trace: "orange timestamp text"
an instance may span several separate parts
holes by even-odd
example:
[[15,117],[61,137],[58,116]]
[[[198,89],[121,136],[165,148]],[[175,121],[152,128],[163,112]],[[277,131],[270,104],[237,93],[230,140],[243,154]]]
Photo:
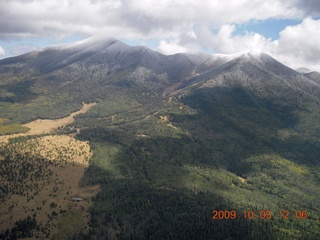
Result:
[[216,220],[231,219],[231,220],[238,219],[264,219],[269,220],[276,217],[287,220],[291,218],[300,219],[306,219],[308,218],[308,214],[306,210],[298,210],[294,211],[284,210],[280,210],[276,213],[272,213],[271,210],[264,210],[256,211],[256,212],[252,210],[245,210],[241,213],[236,212],[238,211],[232,210],[213,210],[212,220]]

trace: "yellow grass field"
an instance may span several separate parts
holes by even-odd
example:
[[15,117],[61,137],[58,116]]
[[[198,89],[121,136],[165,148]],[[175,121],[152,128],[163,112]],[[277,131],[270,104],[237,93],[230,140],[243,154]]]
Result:
[[53,120],[36,120],[26,124],[23,126],[30,128],[30,130],[27,135],[35,135],[45,133],[49,133],[55,130],[60,126],[62,126],[73,123],[75,115],[86,113],[89,109],[95,105],[96,105],[96,103],[92,103],[88,104],[83,103],[83,107],[80,111],[74,112],[68,116],[64,118]]
[[15,134],[0,136],[0,142],[8,142],[8,139],[22,136],[26,136],[35,135],[52,133],[54,131],[60,126],[64,126],[70,124],[74,122],[74,118],[76,115],[85,113],[92,107],[96,105],[96,103],[88,103],[90,104],[83,103],[83,107],[80,111],[74,112],[68,116],[64,118],[51,120],[47,119],[39,119],[23,125],[22,126],[30,129],[28,132],[24,133]]
[[24,126],[20,124],[14,123],[16,124],[4,124],[4,123],[9,120],[5,118],[0,118],[0,135],[13,134],[18,133],[22,133],[26,132],[30,130],[29,128]]

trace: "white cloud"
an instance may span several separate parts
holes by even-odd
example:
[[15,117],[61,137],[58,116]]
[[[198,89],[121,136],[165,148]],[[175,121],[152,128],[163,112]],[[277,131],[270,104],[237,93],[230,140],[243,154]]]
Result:
[[28,44],[22,44],[20,45],[16,45],[11,47],[10,50],[10,54],[15,56],[16,55],[20,55],[24,53],[32,51],[38,48],[34,45]]
[[161,40],[159,44],[156,49],[158,51],[164,54],[168,54],[166,55],[178,53],[183,53],[187,52],[187,48],[182,46],[180,46],[178,41],[171,41]]
[[243,51],[248,51],[255,48],[264,49],[265,49],[268,44],[269,44],[271,40],[267,39],[263,36],[257,33],[254,33],[250,32],[243,36],[238,35],[234,36],[231,34],[235,31],[236,27],[233,25],[225,25],[219,30],[218,35],[214,36],[214,43],[215,49],[217,52],[226,53],[233,53]]
[[[196,29],[192,32],[194,35],[191,39],[189,34],[182,34],[174,40],[171,41],[172,48],[167,48],[166,54],[168,54],[170,49],[172,49],[172,53],[176,53],[179,48],[188,51],[200,51],[204,49],[218,53],[232,53],[245,51],[249,51],[255,48],[266,49],[271,42],[271,39],[267,39],[263,36],[259,34],[255,33],[248,33],[243,36],[238,35],[234,36],[233,34],[236,29],[235,25],[226,24],[220,28],[217,34],[212,34],[208,28],[202,27]],[[159,45],[157,49],[161,51],[162,48],[159,46],[164,44],[163,40]]]
[[314,20],[310,18],[305,18],[302,23],[294,26],[289,26],[280,33],[280,37],[277,41],[273,42],[273,49],[270,48],[275,56],[280,60],[287,64],[291,65],[292,67],[297,68],[302,66],[317,69],[317,71],[320,71],[320,44],[319,46],[320,38],[320,20]]
[[5,56],[5,51],[0,45],[0,57],[3,56]]

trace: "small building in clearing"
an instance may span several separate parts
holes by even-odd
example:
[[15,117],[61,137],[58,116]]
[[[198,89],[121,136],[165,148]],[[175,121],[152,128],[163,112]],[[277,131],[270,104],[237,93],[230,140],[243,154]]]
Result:
[[82,198],[74,197],[72,199],[73,202],[79,202],[83,200]]

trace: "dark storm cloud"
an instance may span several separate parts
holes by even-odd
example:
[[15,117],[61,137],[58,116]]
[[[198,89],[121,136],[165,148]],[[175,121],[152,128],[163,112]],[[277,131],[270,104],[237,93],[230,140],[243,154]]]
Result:
[[302,10],[307,16],[320,17],[320,1],[318,0],[297,0],[297,5],[296,7]]

